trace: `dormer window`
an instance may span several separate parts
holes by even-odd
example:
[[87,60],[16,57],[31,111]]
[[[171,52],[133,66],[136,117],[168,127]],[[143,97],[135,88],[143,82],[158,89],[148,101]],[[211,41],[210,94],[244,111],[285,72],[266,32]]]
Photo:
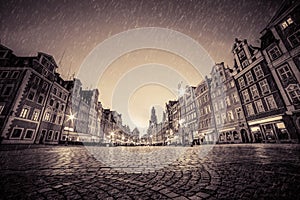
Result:
[[271,60],[274,60],[281,56],[281,52],[277,46],[275,46],[268,51],[269,55],[271,58]]
[[286,29],[287,27],[294,23],[291,17],[289,17],[289,18],[281,23],[281,26],[282,30]]

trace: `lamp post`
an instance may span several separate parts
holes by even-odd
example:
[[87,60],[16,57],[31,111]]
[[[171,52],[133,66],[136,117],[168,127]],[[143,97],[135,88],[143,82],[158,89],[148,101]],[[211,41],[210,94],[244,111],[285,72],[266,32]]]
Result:
[[[69,135],[71,127],[71,124],[73,124],[73,120],[75,119],[75,115],[71,113],[72,114],[68,115],[68,117],[67,121],[69,121],[69,126],[67,130],[66,143],[66,145],[68,145]],[[74,127],[73,130],[74,132]]]

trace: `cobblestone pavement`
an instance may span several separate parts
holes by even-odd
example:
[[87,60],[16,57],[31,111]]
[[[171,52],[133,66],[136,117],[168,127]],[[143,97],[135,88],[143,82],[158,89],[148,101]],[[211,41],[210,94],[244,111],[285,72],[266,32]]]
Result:
[[238,145],[228,145],[184,147],[91,147],[87,149],[82,146],[47,146],[13,150],[0,150],[0,199],[116,199],[176,199],[181,200],[192,199],[299,199],[300,183],[300,144],[256,144],[252,145],[240,144]]

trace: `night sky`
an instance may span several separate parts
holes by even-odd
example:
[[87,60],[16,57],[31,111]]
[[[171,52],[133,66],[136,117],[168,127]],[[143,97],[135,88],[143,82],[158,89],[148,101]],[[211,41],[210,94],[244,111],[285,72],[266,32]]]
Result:
[[[114,35],[130,29],[146,27],[159,27],[171,29],[185,34],[198,42],[208,53],[215,62],[224,62],[230,66],[234,63],[231,50],[235,38],[246,39],[254,45],[259,46],[260,31],[264,28],[281,4],[281,0],[233,0],[229,1],[221,0],[130,0],[95,1],[84,0],[55,0],[51,1],[39,0],[11,0],[9,1],[2,1],[0,9],[0,35],[1,43],[10,48],[19,56],[36,55],[37,52],[45,52],[53,56],[60,65],[58,70],[64,78],[70,78],[71,74],[76,74],[84,60],[97,45]],[[150,108],[148,104],[141,118],[146,122]],[[104,100],[100,99],[106,107],[111,107],[110,99]],[[105,95],[105,89],[100,87],[100,94]],[[168,99],[173,95],[167,94]]]

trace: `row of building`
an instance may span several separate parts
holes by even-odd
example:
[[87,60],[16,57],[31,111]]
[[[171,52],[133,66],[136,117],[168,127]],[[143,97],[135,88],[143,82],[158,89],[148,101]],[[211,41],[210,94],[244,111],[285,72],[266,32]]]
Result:
[[63,80],[60,75],[55,71],[58,67],[53,57],[40,51],[37,56],[29,57],[21,57],[14,55],[12,50],[0,44],[0,120],[1,144],[12,143],[30,143],[57,144],[60,142],[81,143],[85,142],[90,143],[112,143],[116,144],[131,143],[137,140],[138,130],[130,131],[129,127],[122,124],[122,115],[109,109],[104,109],[98,100],[99,94],[98,89],[88,90],[84,90],[79,79],[67,80]]
[[159,144],[191,144],[214,143],[243,143],[266,142],[299,142],[300,134],[300,60],[300,2],[292,1],[285,1],[280,8],[261,33],[260,46],[256,47],[248,44],[247,40],[240,40],[236,39],[233,45],[232,52],[234,59],[234,67],[225,66],[223,62],[213,65],[210,75],[196,86],[186,86],[179,84],[179,96],[177,100],[169,101],[166,105],[167,120],[160,123],[150,123],[147,138],[155,138],[154,143]]

